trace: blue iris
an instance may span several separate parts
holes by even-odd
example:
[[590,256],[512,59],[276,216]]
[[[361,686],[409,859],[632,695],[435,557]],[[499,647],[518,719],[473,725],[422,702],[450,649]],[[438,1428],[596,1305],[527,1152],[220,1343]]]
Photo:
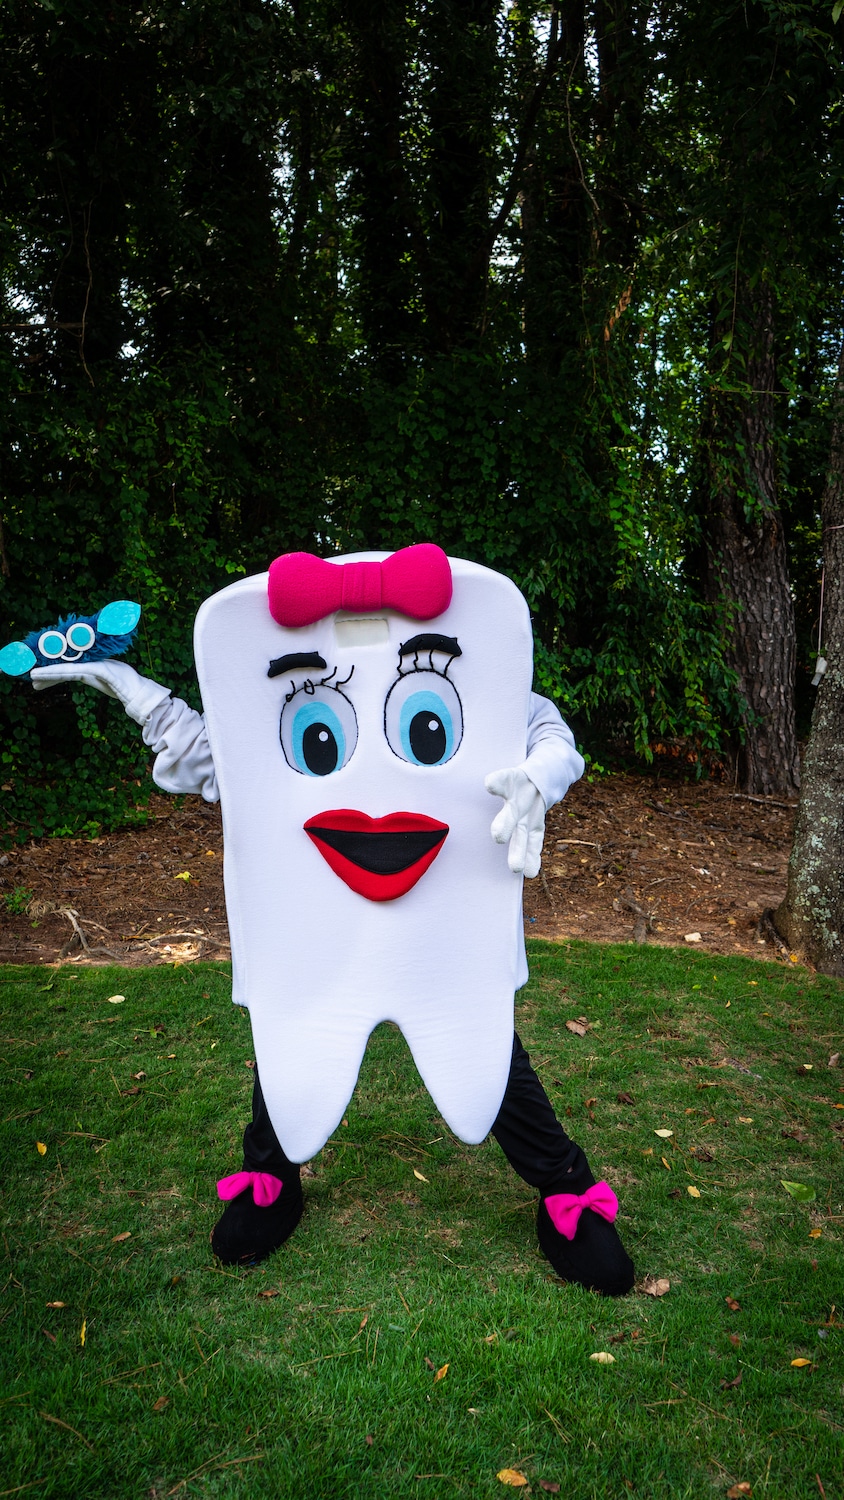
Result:
[[298,769],[308,775],[325,776],[344,764],[346,752],[345,736],[338,714],[325,701],[313,700],[301,705],[296,711],[292,728],[292,750]]
[[451,714],[440,695],[430,690],[420,690],[410,695],[401,707],[399,722],[399,731],[403,752],[410,762],[417,765],[436,765],[448,760],[453,752],[454,744],[454,728]]

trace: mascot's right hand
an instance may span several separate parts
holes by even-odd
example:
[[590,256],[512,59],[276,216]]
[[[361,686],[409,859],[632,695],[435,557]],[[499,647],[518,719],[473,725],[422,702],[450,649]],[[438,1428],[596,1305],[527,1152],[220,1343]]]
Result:
[[127,714],[139,725],[145,726],[156,708],[170,697],[170,690],[141,675],[127,663],[111,659],[101,661],[33,668],[30,677],[34,689],[38,691],[63,683],[78,682],[91,687],[122,703]]

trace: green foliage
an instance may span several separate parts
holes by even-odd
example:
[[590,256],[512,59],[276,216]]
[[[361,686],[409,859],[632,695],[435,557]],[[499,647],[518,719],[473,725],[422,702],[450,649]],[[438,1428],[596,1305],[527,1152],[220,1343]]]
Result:
[[4,893],[3,899],[7,912],[17,915],[25,913],[34,893],[23,886],[16,886],[12,892]]
[[[0,975],[5,1068],[2,1229],[7,1271],[0,1295],[4,1489],[37,1482],[46,1497],[113,1500],[172,1491],[265,1500],[284,1496],[500,1497],[502,1467],[525,1473],[536,1496],[542,1479],[577,1498],[621,1495],[620,1476],[656,1500],[709,1500],[739,1480],[759,1494],[801,1500],[833,1495],[840,1466],[840,1297],[842,1207],[837,1072],[826,1073],[830,1036],[840,1025],[842,983],[775,964],[634,944],[602,946],[530,943],[531,979],[517,1006],[517,1025],[558,1114],[620,1196],[620,1229],[641,1277],[667,1278],[668,1295],[605,1299],[556,1280],[536,1246],[535,1192],[513,1175],[494,1141],[466,1147],[444,1127],[394,1027],[373,1033],[347,1117],[304,1178],[305,1214],[290,1243],[254,1272],[215,1266],[207,1239],[219,1209],[214,1180],[238,1169],[251,1088],[249,1017],[231,1004],[228,967],[4,969]],[[584,1012],[592,1023],[588,1039],[571,1036],[561,1021]],[[790,1198],[781,1181],[805,1183],[816,1201]],[[813,1062],[814,1075],[796,1076],[794,1060]],[[616,1357],[606,1369],[589,1360],[599,1350]]]
[[[702,581],[701,477],[708,461],[707,410],[718,393],[722,466],[758,504],[737,435],[751,392],[748,322],[736,289],[770,288],[776,306],[779,378],[775,440],[782,502],[796,562],[800,629],[808,641],[817,571],[816,510],[825,459],[829,350],[840,324],[840,53],[825,9],[807,0],[722,0],[718,5],[588,6],[580,15],[543,4],[444,6],[253,0],[156,0],[144,10],[95,10],[80,0],[10,0],[0,19],[7,63],[0,350],[0,433],[9,456],[0,501],[0,642],[123,594],[145,610],[133,663],[196,704],[190,625],[201,598],[285,550],[397,546],[423,537],[510,574],[526,593],[536,622],[538,686],[556,696],[585,741],[623,740],[647,758],[655,738],[684,735],[711,749],[738,725],[741,712],[729,663],[730,614],[709,600]],[[138,814],[148,784],[136,731],[113,706],[76,691],[39,694],[0,678],[1,816],[18,834],[97,828]]]

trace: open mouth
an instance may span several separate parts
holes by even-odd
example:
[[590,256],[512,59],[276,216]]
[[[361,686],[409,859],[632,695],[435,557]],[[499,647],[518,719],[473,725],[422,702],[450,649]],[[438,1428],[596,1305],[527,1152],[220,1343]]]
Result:
[[304,823],[304,829],[333,871],[355,892],[373,901],[387,901],[402,896],[414,886],[436,858],[449,831],[448,825],[421,814],[400,811],[376,819],[354,809],[338,809],[319,813]]

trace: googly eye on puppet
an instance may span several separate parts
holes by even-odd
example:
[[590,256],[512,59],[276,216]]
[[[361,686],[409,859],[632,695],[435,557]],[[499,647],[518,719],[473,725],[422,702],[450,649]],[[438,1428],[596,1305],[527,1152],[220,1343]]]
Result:
[[[357,741],[357,721],[353,705],[342,689],[351,679],[354,669],[340,682],[334,683],[335,670],[317,682],[308,676],[298,687],[293,677],[281,711],[279,731],[281,744],[288,766],[306,776],[321,777],[329,775],[346,765],[354,752]],[[306,668],[326,669],[324,658],[314,653],[296,653],[278,659],[270,664],[268,675],[272,677]]]
[[122,600],[112,602],[92,616],[69,615],[59,619],[57,625],[28,633],[24,641],[11,642],[0,651],[0,670],[11,676],[26,676],[33,668],[100,661],[123,654],[133,643],[142,608],[134,602]]
[[[401,645],[399,652],[399,674],[385,700],[384,721],[385,734],[390,747],[399,758],[419,767],[434,767],[447,763],[459,748],[463,734],[462,705],[455,687],[447,674],[452,661],[462,653],[456,638],[426,633],[413,637]],[[437,660],[444,661],[444,667],[437,666]]]

